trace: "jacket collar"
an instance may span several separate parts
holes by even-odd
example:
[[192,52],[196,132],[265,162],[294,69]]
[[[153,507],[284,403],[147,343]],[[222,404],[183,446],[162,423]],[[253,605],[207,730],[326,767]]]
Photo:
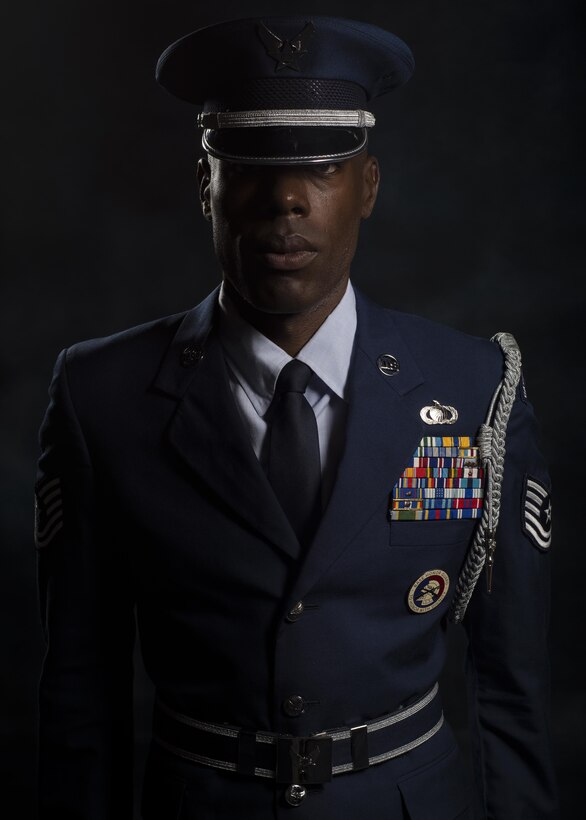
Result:
[[154,388],[172,397],[179,398],[183,397],[197,371],[197,367],[204,356],[209,336],[214,326],[218,304],[219,285],[199,304],[186,313],[160,365],[153,384]]
[[[222,294],[220,298],[219,332],[229,365],[259,416],[264,417],[272,402],[277,379],[281,370],[293,358],[239,316],[233,304]],[[356,329],[356,302],[353,288],[350,283],[340,302],[298,354],[296,358],[308,365],[316,376],[334,393],[342,399],[346,399],[348,376]]]
[[[222,349],[215,328],[218,293],[218,288],[199,305],[186,314],[159,368],[154,385],[159,390],[180,401],[167,433],[170,444],[203,482],[209,486],[223,504],[277,548],[294,559],[297,576],[291,600],[299,599],[338,555],[348,547],[365,522],[381,504],[384,515],[388,495],[423,433],[420,417],[422,374],[399,330],[392,312],[376,306],[357,291],[357,331],[350,371],[348,392],[349,408],[345,446],[332,496],[312,545],[303,561],[299,561],[300,549],[292,529],[254,453],[230,390]],[[377,362],[382,354],[391,354],[399,362],[399,371],[389,376],[382,373]]]

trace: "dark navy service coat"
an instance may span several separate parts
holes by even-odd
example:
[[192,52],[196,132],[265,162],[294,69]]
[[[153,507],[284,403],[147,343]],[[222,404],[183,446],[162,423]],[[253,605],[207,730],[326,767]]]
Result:
[[[40,689],[40,794],[41,820],[114,820],[132,817],[132,652],[136,611],[144,663],[162,701],[178,713],[233,726],[305,736],[328,728],[357,725],[394,711],[426,693],[437,680],[444,664],[449,603],[475,527],[475,520],[389,521],[389,495],[423,436],[476,436],[503,372],[500,347],[412,316],[381,309],[357,294],[358,326],[350,374],[350,395],[345,447],[333,493],[311,548],[302,560],[293,532],[255,456],[230,391],[222,350],[213,327],[217,292],[191,311],[70,348],[59,356],[41,435],[38,542],[41,609],[48,642]],[[509,422],[503,495],[492,594],[481,577],[467,612],[469,699],[480,817],[495,820],[549,820],[557,816],[547,732],[548,671],[546,649],[549,556],[522,531],[522,493],[527,473],[547,487],[550,481],[538,450],[532,409],[520,391]],[[145,778],[143,816],[149,820],[273,820],[355,820],[449,820],[472,817],[472,802],[452,732],[446,723],[428,742],[392,760],[311,788],[300,806],[288,806],[274,781],[221,771],[175,758],[154,743]],[[429,612],[413,613],[406,602],[414,580],[436,568],[448,575],[451,592]],[[435,400],[458,409],[458,419],[452,426],[425,425],[419,412]],[[397,358],[401,370],[390,378],[380,372],[376,360],[384,352]],[[303,713],[288,717],[281,706],[290,695],[303,697]],[[285,616],[298,601],[304,602],[303,615],[293,622]]]

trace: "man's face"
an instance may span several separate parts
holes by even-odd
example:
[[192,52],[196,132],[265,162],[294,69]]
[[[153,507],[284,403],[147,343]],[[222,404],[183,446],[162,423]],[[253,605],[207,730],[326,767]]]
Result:
[[300,166],[267,166],[241,165],[216,159],[200,160],[198,173],[203,211],[212,222],[215,251],[223,271],[226,286],[255,310],[276,314],[297,314],[310,312],[331,301],[335,305],[344,292],[357,242],[360,222],[371,214],[378,187],[378,165],[376,159],[364,153],[351,159],[337,163]]

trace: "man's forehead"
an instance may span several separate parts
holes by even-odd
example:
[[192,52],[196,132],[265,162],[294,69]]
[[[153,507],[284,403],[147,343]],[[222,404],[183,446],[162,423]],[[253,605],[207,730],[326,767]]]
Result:
[[374,125],[374,117],[369,110],[369,101],[396,88],[408,80],[415,66],[410,50],[398,37],[370,24],[323,16],[290,16],[233,20],[195,31],[172,44],[161,56],[157,65],[157,81],[174,95],[202,107],[197,121],[203,130],[202,145],[210,155],[237,163],[283,165],[320,163],[352,157],[362,152],[367,144],[367,129]]

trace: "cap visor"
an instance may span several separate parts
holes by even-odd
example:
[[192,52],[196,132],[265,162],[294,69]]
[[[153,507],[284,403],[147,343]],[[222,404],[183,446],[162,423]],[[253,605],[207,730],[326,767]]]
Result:
[[367,129],[355,128],[318,127],[266,127],[230,128],[215,130],[204,130],[202,140],[203,148],[214,157],[244,164],[309,164],[336,161],[349,158],[361,152],[367,145]]

